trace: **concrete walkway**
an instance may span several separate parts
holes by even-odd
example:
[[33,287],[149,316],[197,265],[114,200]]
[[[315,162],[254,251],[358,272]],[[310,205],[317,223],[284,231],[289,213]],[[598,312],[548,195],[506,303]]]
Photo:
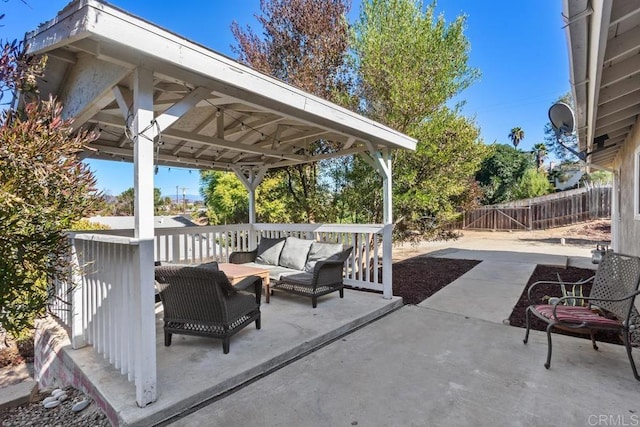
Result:
[[173,426],[217,425],[232,426],[478,426],[592,426],[594,417],[611,413],[625,418],[628,426],[639,409],[640,385],[633,378],[622,347],[603,344],[599,353],[591,349],[589,341],[560,336],[555,337],[555,352],[551,371],[543,368],[547,340],[542,333],[534,333],[526,347],[522,342],[524,330],[416,306],[407,306],[356,332],[176,422]]
[[[554,353],[550,371],[543,367],[547,346],[545,333],[533,331],[528,346],[522,343],[524,329],[503,325],[535,266],[529,253],[499,257],[489,251],[460,248],[447,253],[447,257],[463,256],[486,260],[418,306],[407,306],[249,385],[234,393],[174,422],[175,426],[208,425],[252,426],[301,425],[310,426],[345,425],[375,426],[438,425],[457,426],[554,426],[609,425],[614,420],[621,426],[640,422],[640,383],[634,381],[623,346],[601,344],[598,352],[591,349],[590,341],[554,334]],[[553,262],[587,264],[588,259],[573,259],[557,254]]]

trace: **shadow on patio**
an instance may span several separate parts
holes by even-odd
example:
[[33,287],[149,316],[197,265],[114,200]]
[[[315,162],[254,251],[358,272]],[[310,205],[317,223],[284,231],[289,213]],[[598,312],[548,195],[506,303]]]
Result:
[[156,304],[156,328],[158,400],[142,409],[135,405],[135,386],[123,375],[117,375],[117,371],[90,346],[72,351],[68,342],[63,345],[64,360],[74,374],[82,376],[89,389],[93,388],[103,401],[98,400],[112,419],[116,416],[120,425],[153,425],[203,402],[212,401],[236,388],[263,376],[375,319],[402,306],[401,298],[386,300],[380,294],[350,290],[345,290],[344,300],[335,294],[320,298],[316,309],[312,309],[310,299],[275,291],[270,304],[261,304],[262,330],[257,330],[251,324],[232,337],[229,355],[222,354],[222,340],[174,334],[172,346],[164,347],[161,303]]

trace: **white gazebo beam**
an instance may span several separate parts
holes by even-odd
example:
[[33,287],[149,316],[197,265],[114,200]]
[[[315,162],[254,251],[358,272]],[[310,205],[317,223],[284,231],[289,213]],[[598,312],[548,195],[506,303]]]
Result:
[[159,115],[155,119],[159,127],[160,131],[164,131],[174,123],[200,101],[205,98],[210,94],[210,90],[202,87],[198,87],[187,95],[181,100],[170,107],[166,111]]
[[154,215],[154,140],[156,136],[156,127],[149,124],[154,120],[153,101],[153,75],[150,70],[139,68],[134,71],[133,86],[134,97],[133,101],[134,173],[134,186],[135,198],[134,205],[135,237],[138,243],[134,260],[134,280],[139,286],[135,288],[132,297],[137,312],[131,314],[135,317],[131,328],[135,328],[134,337],[135,355],[135,376],[141,380],[136,382],[136,401],[141,408],[156,400],[156,347],[154,293],[154,224],[151,220]]
[[122,116],[126,121],[132,107],[133,101],[133,96],[131,92],[128,88],[117,85],[112,88],[112,91],[120,112]]
[[[294,154],[278,152],[252,145],[237,144],[233,141],[224,140],[216,137],[212,137],[196,134],[189,132],[174,130],[163,131],[163,137],[192,142],[210,146],[259,155],[263,155],[276,158],[296,161],[300,162],[306,160],[305,156]],[[99,113],[94,116],[92,120],[101,123],[120,128],[124,128],[125,124],[121,121],[117,120],[112,116]]]
[[249,194],[249,222],[250,226],[249,237],[249,249],[252,249],[255,242],[253,226],[256,221],[255,193],[258,186],[262,181],[267,171],[267,168],[260,168],[257,173],[254,169],[249,169],[247,172],[238,167],[233,167],[232,169],[236,175],[246,188]]
[[[384,224],[393,224],[392,205],[392,174],[391,155],[389,150],[385,148],[377,151],[371,142],[365,141],[365,145],[367,146],[369,153],[363,153],[363,158],[376,170],[383,180],[383,220]],[[365,158],[369,156],[369,160]]]

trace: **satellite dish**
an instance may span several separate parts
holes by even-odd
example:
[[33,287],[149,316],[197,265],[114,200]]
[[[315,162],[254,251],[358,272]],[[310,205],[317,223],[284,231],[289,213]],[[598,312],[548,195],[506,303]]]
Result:
[[559,102],[550,107],[548,114],[553,128],[556,132],[556,136],[559,137],[562,135],[569,135],[573,134],[575,127],[574,113],[570,106],[561,102]]
[[555,132],[558,143],[563,147],[583,161],[585,162],[588,154],[583,152],[578,152],[572,148],[565,145],[562,141],[562,136],[569,136],[573,134],[575,129],[575,120],[572,108],[568,105],[562,102],[558,102],[550,107],[548,114],[553,128]]

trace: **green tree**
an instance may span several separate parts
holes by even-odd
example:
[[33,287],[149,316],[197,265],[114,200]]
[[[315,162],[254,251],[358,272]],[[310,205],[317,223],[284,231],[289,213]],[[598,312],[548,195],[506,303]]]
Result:
[[397,130],[411,134],[414,127],[419,126],[450,99],[471,85],[479,76],[479,71],[468,65],[469,42],[464,33],[466,17],[461,15],[448,24],[443,15],[435,17],[435,2],[424,8],[422,1],[404,0],[370,0],[363,3],[359,20],[354,27],[353,47],[359,80],[358,92],[363,110],[368,117],[386,124]]
[[274,174],[266,176],[256,190],[256,218],[258,222],[267,223],[289,223],[294,221],[291,215],[291,211],[289,207],[293,204],[291,197],[283,182],[278,174]]
[[[479,72],[468,65],[469,43],[464,34],[465,16],[460,16],[449,22],[441,15],[436,17],[434,2],[424,9],[423,3],[410,0],[370,0],[363,3],[359,20],[354,26],[353,49],[359,85],[358,92],[362,113],[389,126],[416,138],[418,142],[416,153],[396,152],[393,158],[394,200],[394,213],[400,238],[430,231],[423,226],[425,217],[436,218],[436,222],[450,218],[460,206],[468,204],[474,197],[472,189],[475,171],[488,151],[478,138],[479,132],[474,122],[461,116],[457,108],[448,109],[445,105],[450,99],[472,84],[479,77]],[[344,190],[354,204],[351,208],[359,219],[381,221],[380,180],[362,160],[355,159],[351,167],[350,182]]]
[[134,214],[135,194],[134,188],[129,188],[116,197],[116,215],[120,215],[129,216]]
[[[135,195],[135,189],[131,187],[119,194],[116,198],[115,206],[116,214],[121,216],[134,215]],[[162,209],[165,204],[165,200],[162,196],[160,188],[154,188],[154,213],[157,215],[161,213]]]
[[23,104],[19,109],[7,108],[0,117],[0,325],[16,338],[32,328],[34,319],[45,313],[51,284],[55,280],[66,278],[69,266],[69,244],[64,232],[76,221],[90,212],[98,196],[94,188],[95,179],[87,166],[80,161],[79,154],[96,136],[82,131],[74,133],[70,122],[61,118],[62,107],[52,99],[42,103],[32,96],[36,89],[36,78],[41,75],[44,63],[26,54],[23,44],[15,42],[3,43],[0,64],[0,92],[23,91]]
[[454,219],[463,205],[467,207],[473,204],[478,195],[472,192],[475,174],[484,158],[490,151],[486,145],[478,142],[479,130],[473,122],[451,110],[444,108],[431,116],[433,117],[413,135],[419,140],[415,153],[403,151],[397,153],[394,172],[395,192],[394,204],[396,212],[404,217],[397,218],[397,238],[409,237],[418,230],[423,236],[437,230],[431,230],[434,224],[443,224]]
[[[350,7],[350,0],[260,0],[262,14],[255,16],[263,28],[263,39],[249,28],[242,30],[235,21],[230,28],[238,44],[234,48],[240,60],[256,69],[318,96],[337,102],[348,103],[351,97],[347,96],[350,81],[347,66],[349,34],[346,15]],[[292,219],[311,222],[322,221],[327,219],[326,193],[317,162],[292,166],[278,173],[287,184],[286,188],[291,196]],[[319,140],[310,142],[303,148],[306,154],[319,154],[332,150],[332,141]]]
[[154,213],[155,215],[159,215],[162,211],[162,207],[164,206],[164,200],[162,197],[161,190],[158,188],[154,188]]
[[512,128],[508,136],[508,137],[512,142],[514,148],[517,148],[520,142],[524,139],[525,135],[524,131],[519,127],[516,127]]
[[546,158],[548,153],[546,145],[543,143],[536,143],[533,148],[533,152],[535,159],[536,165],[538,170],[542,169],[544,163],[544,159]]
[[201,171],[201,190],[207,210],[207,214],[210,224],[225,224],[248,223],[248,195],[247,191],[240,180],[233,173],[211,170],[207,171]]
[[[207,212],[207,216],[211,224],[248,223],[248,192],[236,175],[230,172],[212,171],[201,171],[201,186],[200,191],[203,196]],[[257,222],[276,223],[287,223],[292,221],[291,214],[289,207],[292,202],[283,182],[278,175],[267,175],[256,190],[256,218]]]
[[513,195],[515,199],[525,199],[545,195],[553,192],[553,186],[550,184],[546,173],[538,169],[532,168],[528,168],[519,179],[513,191]]
[[493,151],[491,155],[484,159],[478,172],[476,178],[484,194],[482,204],[493,204],[500,203],[517,199],[515,195],[516,187],[519,181],[528,169],[534,167],[532,157],[528,154],[506,144],[491,145]]

